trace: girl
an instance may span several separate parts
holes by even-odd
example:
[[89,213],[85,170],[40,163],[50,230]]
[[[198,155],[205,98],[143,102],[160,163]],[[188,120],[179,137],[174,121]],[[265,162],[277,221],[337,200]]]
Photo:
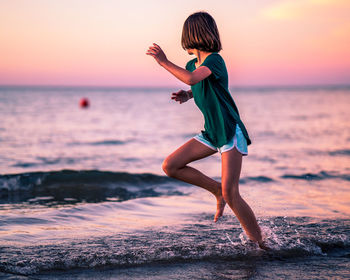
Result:
[[[239,194],[239,180],[241,169],[242,157],[247,155],[247,147],[251,142],[246,129],[240,118],[238,110],[230,94],[228,87],[228,75],[224,60],[218,52],[222,49],[218,30],[214,20],[207,12],[198,12],[189,16],[184,23],[181,42],[182,46],[190,55],[194,54],[197,57],[189,61],[184,69],[169,61],[159,45],[154,43],[148,50],[146,54],[152,56],[163,67],[181,81],[191,86],[189,91],[180,90],[170,97],[181,104],[192,98],[203,114],[205,121],[204,130],[176,150],[165,159],[162,166],[165,173],[169,176],[206,189],[216,197],[217,203],[217,210],[214,219],[215,223],[223,214],[226,202],[239,220],[251,241],[258,242],[260,248],[267,249],[262,239],[261,230],[251,209]],[[222,163],[222,183],[218,182],[205,175],[198,170],[188,166],[189,163],[212,155],[218,151],[221,153]]]

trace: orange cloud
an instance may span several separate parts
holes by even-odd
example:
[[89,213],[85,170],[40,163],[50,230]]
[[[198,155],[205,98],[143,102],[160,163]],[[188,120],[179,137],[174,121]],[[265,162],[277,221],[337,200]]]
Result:
[[[345,0],[282,0],[284,1],[277,2],[262,9],[261,12],[262,17],[267,19],[274,20],[289,20],[304,19],[310,17],[320,17],[323,15],[336,15],[340,13],[345,10],[347,10],[347,14],[349,14],[350,2]],[[334,14],[334,10],[339,11]]]

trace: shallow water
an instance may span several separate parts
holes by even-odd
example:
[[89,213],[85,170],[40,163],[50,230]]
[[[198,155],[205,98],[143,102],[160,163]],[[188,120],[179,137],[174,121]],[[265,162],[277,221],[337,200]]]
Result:
[[[350,88],[322,88],[299,89],[235,89],[231,91],[253,143],[248,148],[249,155],[244,157],[240,183],[241,193],[254,210],[269,245],[274,249],[270,252],[262,251],[249,242],[229,207],[219,223],[212,223],[216,203],[209,193],[196,187],[165,177],[161,169],[162,158],[203,129],[202,116],[192,101],[179,105],[169,100],[173,89],[0,88],[0,272],[3,277],[34,277],[38,279],[163,279],[168,275],[176,279],[271,279],[276,278],[299,279],[345,279],[349,277],[350,235],[350,133],[349,114]],[[191,164],[220,181],[220,156],[216,155]],[[92,104],[88,109],[79,109],[79,99],[87,96]]]

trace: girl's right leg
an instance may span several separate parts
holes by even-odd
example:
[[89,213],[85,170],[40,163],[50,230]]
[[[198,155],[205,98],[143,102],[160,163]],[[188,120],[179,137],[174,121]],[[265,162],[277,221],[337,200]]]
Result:
[[167,157],[164,161],[162,167],[164,171],[168,176],[203,188],[209,191],[216,197],[217,201],[217,211],[214,219],[215,223],[221,215],[222,216],[224,208],[226,203],[222,196],[221,183],[214,180],[193,167],[187,166],[188,163],[210,156],[217,152],[196,140],[195,139],[191,139]]
[[241,196],[239,192],[239,181],[241,169],[242,161],[242,155],[235,147],[228,151],[222,153],[222,189],[225,200],[228,204],[240,222],[242,226],[247,234],[250,240],[258,242],[260,248],[268,250],[271,248],[268,248],[263,240],[262,236],[261,229],[258,224],[255,216],[251,208]]

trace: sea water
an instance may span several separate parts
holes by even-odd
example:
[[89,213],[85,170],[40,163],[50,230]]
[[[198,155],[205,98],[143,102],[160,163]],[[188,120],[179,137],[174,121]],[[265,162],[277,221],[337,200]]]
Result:
[[[170,95],[178,88],[118,88],[0,87],[0,277],[11,279],[326,279],[348,279],[350,275],[350,87],[231,88],[231,92],[252,142],[243,161],[240,183],[240,191],[255,213],[271,252],[262,251],[248,240],[237,219],[228,206],[218,223],[213,222],[216,206],[215,198],[203,189],[166,177],[161,168],[162,161],[169,154],[203,129],[203,117],[192,100],[180,105],[171,100]],[[219,153],[190,165],[220,181],[221,159]],[[79,107],[80,98],[88,98],[91,104],[87,109]]]

